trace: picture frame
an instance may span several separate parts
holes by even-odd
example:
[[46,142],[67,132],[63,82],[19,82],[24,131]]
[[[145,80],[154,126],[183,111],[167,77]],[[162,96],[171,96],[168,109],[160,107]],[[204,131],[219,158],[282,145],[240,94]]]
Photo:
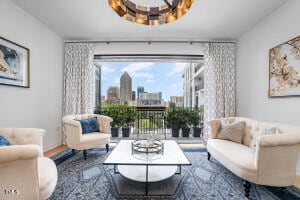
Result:
[[300,96],[300,36],[298,36],[273,48],[269,49],[269,85],[268,96],[269,98],[280,97],[295,97]]
[[30,50],[27,48],[13,42],[4,38],[0,37],[0,85],[14,86],[17,87],[29,88],[30,86],[30,65],[29,61],[30,57]]

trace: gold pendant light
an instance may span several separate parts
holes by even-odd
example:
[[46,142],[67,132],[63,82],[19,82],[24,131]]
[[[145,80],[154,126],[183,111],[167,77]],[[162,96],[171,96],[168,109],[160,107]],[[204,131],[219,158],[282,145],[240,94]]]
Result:
[[[137,5],[130,0],[108,0],[109,4],[114,11],[121,17],[129,21],[134,22],[139,24],[150,25],[158,25],[168,23],[176,20],[182,16],[187,13],[193,3],[194,0],[164,0],[165,4],[159,7],[148,7]],[[154,1],[156,0],[151,0]]]

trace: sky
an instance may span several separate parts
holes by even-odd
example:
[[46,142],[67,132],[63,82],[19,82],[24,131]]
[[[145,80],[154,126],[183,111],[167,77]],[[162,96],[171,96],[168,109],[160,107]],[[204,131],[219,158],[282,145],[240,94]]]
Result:
[[126,70],[132,79],[132,90],[137,91],[137,86],[144,86],[145,92],[162,92],[163,100],[168,101],[170,96],[183,96],[183,83],[182,72],[187,63],[163,62],[98,62],[99,65],[101,65],[102,72],[101,83],[102,83],[101,87],[102,95],[107,96],[107,89],[111,86],[116,86],[120,87],[120,77]]

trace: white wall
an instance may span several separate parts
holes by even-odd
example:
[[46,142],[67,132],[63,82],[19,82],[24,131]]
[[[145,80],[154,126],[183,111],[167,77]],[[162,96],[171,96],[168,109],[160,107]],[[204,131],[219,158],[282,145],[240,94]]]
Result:
[[[300,97],[274,98],[268,98],[268,79],[269,49],[300,35],[300,28],[299,24],[300,14],[299,10],[300,6],[300,0],[290,0],[285,4],[238,39],[237,46],[237,112],[238,116],[242,116],[254,118],[260,120],[285,123],[292,124],[300,126],[300,119],[299,115],[300,111]],[[299,163],[298,172],[300,175],[300,161]]]
[[61,144],[62,138],[62,127],[61,123],[62,109],[63,51],[63,42],[62,38],[9,0],[0,0],[0,36],[30,49],[30,89],[0,85],[0,127],[34,127],[46,129],[46,134],[44,137],[44,150],[48,149]]

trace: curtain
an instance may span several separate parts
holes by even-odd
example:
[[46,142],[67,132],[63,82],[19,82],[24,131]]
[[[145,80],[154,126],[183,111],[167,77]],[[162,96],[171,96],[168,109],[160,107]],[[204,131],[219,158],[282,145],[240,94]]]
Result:
[[204,86],[205,90],[204,93],[205,97],[204,110],[204,126],[205,140],[208,140],[209,134],[208,121],[212,119],[235,116],[236,112],[235,99],[235,44],[231,43],[206,43],[204,50]]
[[64,90],[63,113],[64,115],[73,114],[77,114],[92,113],[95,103],[95,72],[93,60],[94,58],[94,52],[93,45],[88,43],[66,43],[65,46],[65,55],[64,78]]

